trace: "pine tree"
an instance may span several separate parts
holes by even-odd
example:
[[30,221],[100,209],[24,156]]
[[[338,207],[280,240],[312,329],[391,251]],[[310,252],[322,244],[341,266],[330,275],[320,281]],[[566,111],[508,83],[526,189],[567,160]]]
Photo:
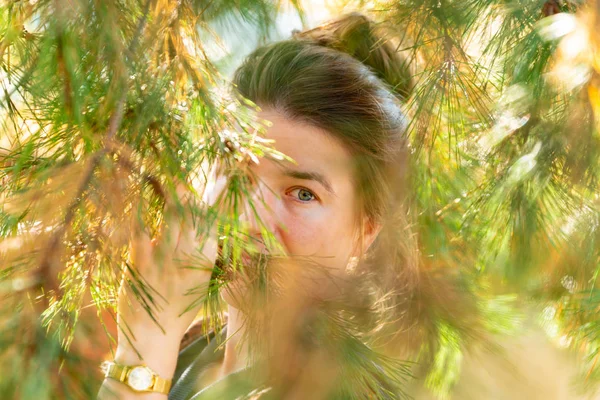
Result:
[[[140,226],[155,232],[165,200],[173,195],[175,181],[189,181],[192,172],[220,157],[236,162],[230,155],[234,147],[260,155],[269,150],[252,138],[259,126],[245,109],[233,113],[237,104],[218,93],[224,79],[206,55],[202,41],[219,41],[211,31],[211,23],[241,20],[254,24],[263,37],[268,34],[278,7],[276,2],[250,0],[245,2],[192,2],[144,1],[106,2],[18,1],[6,3],[1,10],[3,86],[2,154],[2,209],[0,213],[2,242],[2,346],[0,391],[4,398],[95,398],[101,380],[98,365],[100,353],[89,348],[108,349],[107,343],[93,343],[101,336],[92,333],[106,323],[114,325],[115,300],[123,266],[127,261],[129,230]],[[131,283],[131,295],[145,297],[151,313],[154,299],[141,278]],[[233,199],[241,193],[239,186],[228,198]],[[212,214],[205,219],[212,224]]]
[[[251,105],[226,95],[227,78],[208,54],[208,47],[221,45],[213,25],[220,23],[234,31],[240,20],[252,24],[266,41],[283,2],[263,0],[223,1],[37,1],[10,1],[0,7],[0,61],[2,68],[2,133],[0,137],[0,375],[0,392],[4,398],[69,399],[94,398],[101,380],[98,348],[107,349],[115,319],[115,301],[123,267],[127,265],[131,229],[158,230],[165,201],[174,197],[176,182],[202,180],[201,173],[217,159],[226,161],[231,181],[221,209],[198,210],[207,222],[200,232],[218,220],[225,238],[224,254],[236,264],[245,245],[237,218],[246,183],[239,160],[275,151],[256,137],[266,126],[255,118]],[[375,18],[410,65],[415,84],[406,105],[414,164],[411,169],[420,255],[421,276],[410,315],[411,337],[417,337],[413,359],[423,370],[426,385],[440,397],[448,396],[459,377],[462,356],[473,345],[490,344],[492,334],[514,332],[524,311],[532,309],[551,324],[555,335],[582,357],[582,375],[577,381],[592,390],[600,379],[597,276],[600,266],[598,197],[600,102],[597,20],[600,5],[597,1],[543,0],[384,0],[371,2],[336,1],[339,10],[361,9]],[[206,295],[198,296],[215,327],[219,325],[219,287],[222,277],[217,276]],[[360,341],[351,341],[348,350],[348,368],[370,368],[360,363],[371,356]],[[130,283],[130,294],[145,299],[152,313],[153,293],[140,276]],[[410,373],[407,364],[390,361],[385,373],[404,383]],[[303,18],[301,2],[291,1],[298,11]],[[103,326],[108,335],[96,334]]]

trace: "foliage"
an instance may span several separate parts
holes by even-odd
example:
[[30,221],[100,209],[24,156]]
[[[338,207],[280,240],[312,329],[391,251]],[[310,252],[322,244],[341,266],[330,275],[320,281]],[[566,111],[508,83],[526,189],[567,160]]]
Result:
[[[594,238],[597,234],[598,125],[597,64],[596,2],[554,1],[415,1],[381,2],[377,8],[381,20],[387,21],[398,40],[399,46],[417,66],[417,85],[409,106],[412,141],[415,147],[420,240],[425,254],[435,263],[468,273],[476,288],[491,293],[517,293],[519,298],[556,308],[553,318],[562,326],[561,336],[590,361],[585,379],[588,387],[598,373],[596,364],[595,297],[599,256]],[[467,336],[444,333],[448,326],[441,325],[439,351],[434,358],[434,365],[452,354],[445,343],[464,349]],[[453,371],[441,376],[429,376],[428,384],[439,391],[452,380]],[[508,308],[488,315],[488,321],[499,327],[501,319],[510,320]]]
[[[218,220],[225,238],[223,257],[237,264],[244,246],[243,229],[238,225],[239,205],[246,188],[241,159],[275,152],[257,133],[266,126],[242,103],[223,94],[228,81],[207,55],[207,45],[221,42],[211,24],[226,20],[232,30],[240,20],[250,23],[267,39],[282,3],[265,0],[221,1],[10,1],[0,7],[0,61],[2,68],[2,134],[0,138],[0,374],[0,392],[11,398],[92,398],[99,381],[81,378],[100,375],[89,362],[101,354],[87,354],[99,320],[108,333],[114,323],[115,298],[128,252],[129,230],[139,227],[155,232],[161,220],[164,201],[173,196],[176,181],[197,182],[216,159],[224,161],[231,182],[219,208],[206,211],[207,226]],[[583,356],[582,385],[590,389],[600,381],[597,277],[600,271],[598,194],[600,103],[597,20],[599,3],[563,0],[383,0],[371,2],[338,0],[338,7],[362,8],[380,21],[414,70],[415,88],[406,105],[414,162],[412,174],[423,280],[414,314],[418,353],[414,358],[424,366],[427,385],[441,397],[448,396],[459,375],[461,359],[471,344],[487,342],[490,334],[512,332],[522,316],[514,300],[526,300],[547,310],[543,315],[557,327],[553,334]],[[208,294],[199,290],[197,296],[218,327],[218,278]],[[362,365],[363,342],[349,340],[349,369]],[[146,298],[152,313],[152,291],[139,279],[132,281],[131,294]],[[387,369],[401,380],[410,374],[403,363]],[[290,2],[302,13],[300,1]]]

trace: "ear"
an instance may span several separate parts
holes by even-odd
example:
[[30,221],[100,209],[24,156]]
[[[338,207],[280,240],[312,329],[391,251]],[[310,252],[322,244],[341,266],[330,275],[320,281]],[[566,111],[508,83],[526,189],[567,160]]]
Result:
[[379,234],[382,228],[382,224],[372,220],[372,219],[365,216],[363,220],[362,227],[362,243],[360,243],[361,248],[357,249],[361,252],[358,256],[363,255],[366,253]]

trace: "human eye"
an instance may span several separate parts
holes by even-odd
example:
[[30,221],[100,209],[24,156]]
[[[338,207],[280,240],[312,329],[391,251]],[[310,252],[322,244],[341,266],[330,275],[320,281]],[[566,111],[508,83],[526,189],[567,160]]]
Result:
[[304,203],[308,203],[315,200],[318,200],[315,194],[309,190],[305,188],[293,188],[287,192],[288,195],[293,197],[294,199],[295,200]]

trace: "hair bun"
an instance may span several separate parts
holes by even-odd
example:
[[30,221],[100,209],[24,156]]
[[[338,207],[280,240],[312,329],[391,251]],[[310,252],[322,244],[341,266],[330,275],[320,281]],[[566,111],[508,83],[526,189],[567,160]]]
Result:
[[412,74],[407,60],[385,38],[384,32],[369,18],[363,14],[357,12],[353,12],[333,21],[324,24],[312,29],[292,32],[294,39],[310,40],[321,46],[347,53],[372,69],[378,77],[390,86],[393,92],[404,99],[408,98],[413,88]]

